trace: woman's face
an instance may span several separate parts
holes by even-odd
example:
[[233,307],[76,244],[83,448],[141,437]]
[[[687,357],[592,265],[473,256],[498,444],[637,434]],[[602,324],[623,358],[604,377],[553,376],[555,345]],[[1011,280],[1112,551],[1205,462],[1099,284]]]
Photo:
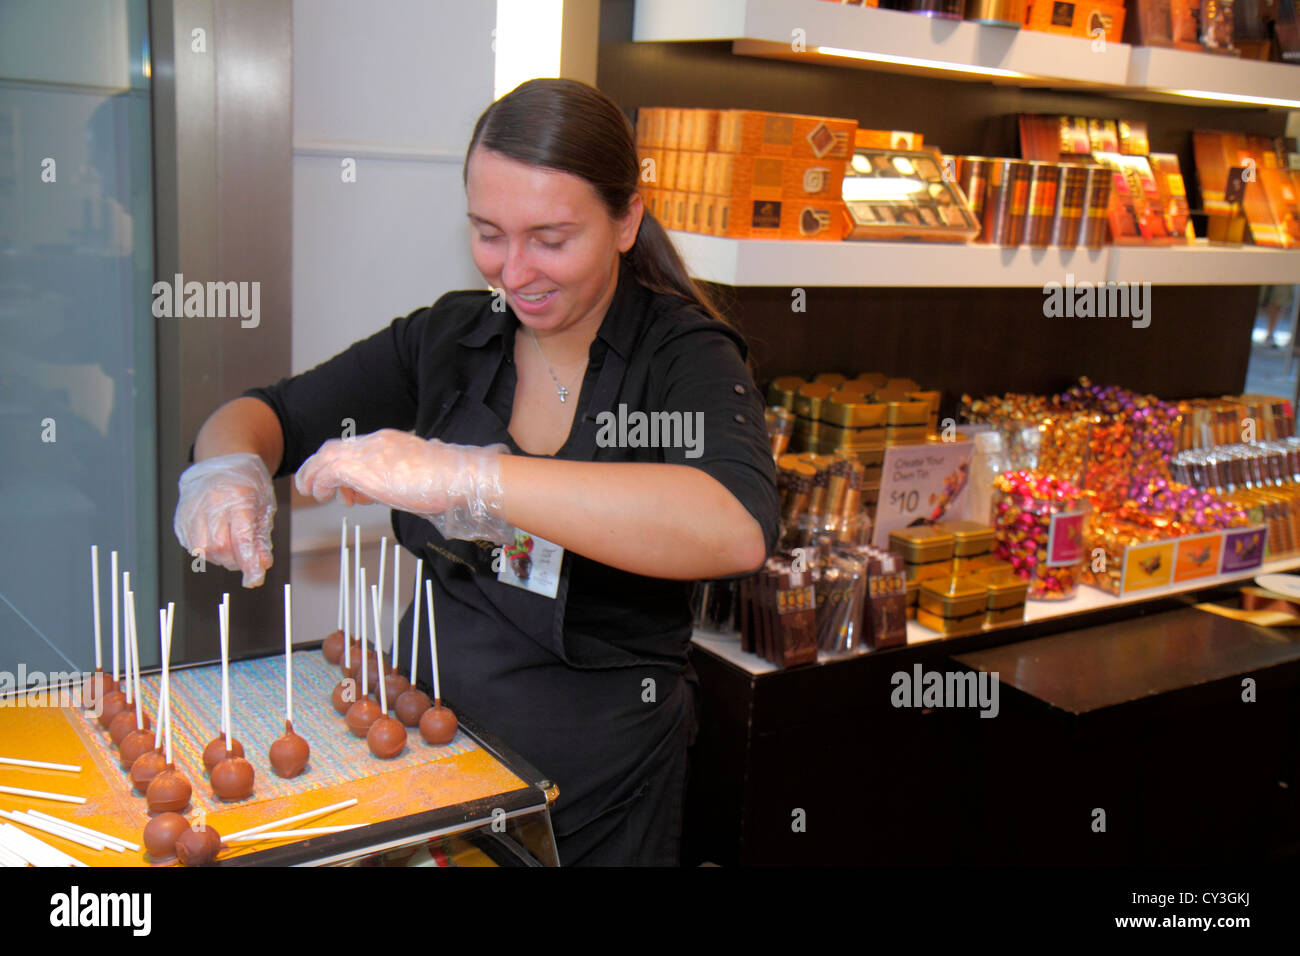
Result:
[[576,175],[523,164],[478,146],[469,157],[466,183],[472,254],[477,268],[490,285],[503,290],[520,322],[538,331],[552,332],[568,328],[588,318],[599,325],[617,284],[618,255],[633,246],[641,216],[640,198],[634,198],[626,218],[612,220],[592,185]]

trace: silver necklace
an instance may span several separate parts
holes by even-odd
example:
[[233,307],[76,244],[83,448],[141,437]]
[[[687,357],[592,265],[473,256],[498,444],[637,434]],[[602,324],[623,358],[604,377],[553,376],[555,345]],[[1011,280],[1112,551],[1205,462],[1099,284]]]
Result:
[[[561,403],[565,403],[570,390],[559,380],[546,357],[533,330],[529,327],[528,332],[538,350],[541,357],[556,387],[558,397]],[[581,368],[570,379],[570,383],[581,372]],[[585,367],[586,363],[585,361],[581,364]]]

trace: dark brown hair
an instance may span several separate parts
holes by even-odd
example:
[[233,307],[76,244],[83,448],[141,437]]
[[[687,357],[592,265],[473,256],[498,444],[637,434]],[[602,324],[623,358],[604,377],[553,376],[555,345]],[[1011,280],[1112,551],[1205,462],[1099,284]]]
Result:
[[[524,164],[548,168],[576,175],[592,185],[612,218],[622,218],[637,188],[640,170],[632,126],[620,108],[600,90],[576,80],[547,78],[526,81],[488,107],[477,120],[466,155],[463,177],[467,181],[469,157],[478,145]],[[679,255],[657,218],[646,208],[633,247],[624,255],[638,281],[649,290],[683,299],[717,320],[726,321],[715,298],[690,277]]]

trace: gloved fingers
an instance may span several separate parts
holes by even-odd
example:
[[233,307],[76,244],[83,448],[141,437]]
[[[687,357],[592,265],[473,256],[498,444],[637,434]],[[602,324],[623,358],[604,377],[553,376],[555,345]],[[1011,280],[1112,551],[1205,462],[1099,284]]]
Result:
[[231,509],[228,527],[231,549],[235,555],[239,570],[243,572],[243,586],[247,588],[259,586],[264,581],[264,571],[257,543],[257,514],[252,507],[240,505]]

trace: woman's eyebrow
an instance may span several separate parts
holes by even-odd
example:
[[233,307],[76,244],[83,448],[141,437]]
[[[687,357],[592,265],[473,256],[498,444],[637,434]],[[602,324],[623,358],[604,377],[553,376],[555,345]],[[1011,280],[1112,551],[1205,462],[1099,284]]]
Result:
[[[539,224],[531,227],[525,231],[531,232],[561,229],[580,225],[578,222],[562,221],[560,222]],[[494,223],[471,212],[466,214],[470,221],[476,225],[480,225],[489,226],[493,228],[501,228]]]

